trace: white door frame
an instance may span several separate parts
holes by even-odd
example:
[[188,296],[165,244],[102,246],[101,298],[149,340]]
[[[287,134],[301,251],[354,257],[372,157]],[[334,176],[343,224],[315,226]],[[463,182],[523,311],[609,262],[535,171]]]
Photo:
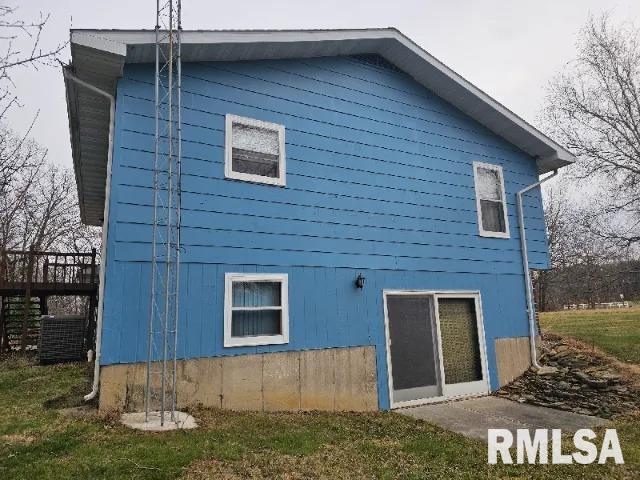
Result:
[[[454,290],[385,290],[383,292],[384,318],[385,328],[387,369],[388,379],[388,390],[391,408],[398,408],[414,406],[437,402],[454,398],[484,395],[490,392],[490,381],[488,368],[481,296],[480,291]],[[390,343],[390,335],[387,296],[403,296],[401,295],[414,296],[432,296],[437,338],[437,344],[433,347],[437,349],[438,357],[439,378],[442,390],[442,396],[405,401],[394,401],[393,394],[393,380]],[[438,306],[438,298],[474,298],[477,326],[479,347],[481,360],[482,380],[474,382],[447,385],[444,371],[441,344],[440,324]]]

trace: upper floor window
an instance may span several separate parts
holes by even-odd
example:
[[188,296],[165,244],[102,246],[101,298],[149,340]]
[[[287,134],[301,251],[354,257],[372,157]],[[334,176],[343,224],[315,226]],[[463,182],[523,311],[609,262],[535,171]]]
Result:
[[229,178],[275,185],[285,185],[286,181],[285,154],[285,130],[283,125],[227,114],[225,125],[225,176]]
[[280,344],[289,343],[288,295],[288,274],[260,274],[226,273],[225,278],[224,347],[257,345]]
[[479,230],[480,236],[503,238],[509,238],[509,229],[503,177],[502,168],[497,165],[475,162],[473,163]]

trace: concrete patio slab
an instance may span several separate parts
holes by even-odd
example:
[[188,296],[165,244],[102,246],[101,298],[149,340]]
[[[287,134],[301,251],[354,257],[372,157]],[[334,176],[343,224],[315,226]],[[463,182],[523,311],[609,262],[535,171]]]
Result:
[[181,429],[192,429],[197,427],[197,423],[193,417],[186,413],[178,411],[174,411],[174,419],[171,421],[170,413],[166,411],[164,422],[161,422],[161,416],[159,411],[149,412],[148,421],[145,421],[145,412],[124,413],[121,417],[121,423],[128,427],[139,430],[154,432],[160,432]]
[[396,410],[403,414],[435,424],[443,428],[469,437],[487,441],[487,429],[492,428],[509,429],[514,435],[517,429],[534,429],[538,428],[555,429],[561,429],[563,433],[572,434],[580,428],[591,428],[606,424],[606,420],[596,417],[542,407],[519,403],[499,397],[487,396],[444,403],[420,406]]

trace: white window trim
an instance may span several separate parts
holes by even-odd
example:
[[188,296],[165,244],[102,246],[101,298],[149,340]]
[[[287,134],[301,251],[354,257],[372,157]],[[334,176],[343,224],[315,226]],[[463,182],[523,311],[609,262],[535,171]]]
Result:
[[[225,114],[225,177],[228,178],[251,182],[282,186],[286,186],[286,166],[285,143],[285,127],[282,125],[230,114]],[[249,126],[261,128],[274,131],[278,133],[279,152],[279,177],[275,178],[260,175],[243,173],[233,171],[232,166],[232,126],[234,122]]]
[[[480,162],[473,162],[474,181],[477,213],[477,218],[479,231],[479,235],[483,237],[500,238],[506,239],[510,238],[510,234],[508,214],[502,167],[499,165]],[[491,169],[498,172],[499,179],[502,198],[502,204],[505,226],[505,232],[500,232],[488,231],[483,228],[482,219],[482,215],[479,191],[477,168]]]
[[[279,344],[285,344],[289,342],[289,316],[288,293],[288,275],[284,274],[226,273],[225,278],[224,330],[224,347],[253,346]],[[232,329],[232,313],[233,309],[232,300],[232,287],[234,282],[253,282],[258,281],[281,282],[281,334],[245,337],[234,337],[231,335]],[[255,307],[256,311],[261,307]]]

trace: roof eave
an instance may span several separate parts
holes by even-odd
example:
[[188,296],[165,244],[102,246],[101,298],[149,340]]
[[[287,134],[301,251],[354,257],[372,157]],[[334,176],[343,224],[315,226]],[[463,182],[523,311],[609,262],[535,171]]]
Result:
[[[65,76],[65,84],[72,156],[78,193],[81,221],[87,225],[102,226],[105,194],[104,190],[108,151],[108,136],[110,117],[109,102],[99,95],[70,81]],[[126,46],[90,35],[79,38],[72,31],[71,40],[72,63],[65,67],[77,77],[113,95],[115,94],[117,80],[121,75],[126,59]]]
[[[69,133],[76,184],[78,196],[81,223],[88,224],[85,209],[84,193],[80,164],[80,158],[78,142],[79,142],[78,117],[75,112],[76,106],[76,102],[75,85],[67,79],[66,75],[62,75],[65,87],[68,120],[69,124]],[[61,68],[72,68],[69,66],[64,66]]]

